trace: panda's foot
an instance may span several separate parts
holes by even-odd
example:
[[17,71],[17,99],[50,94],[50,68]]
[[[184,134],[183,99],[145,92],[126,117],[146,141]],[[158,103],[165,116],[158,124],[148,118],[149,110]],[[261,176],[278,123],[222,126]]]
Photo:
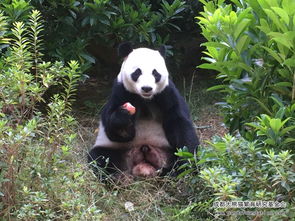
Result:
[[132,172],[132,175],[136,176],[147,177],[153,177],[157,175],[157,172],[155,168],[151,165],[147,163],[141,163],[137,164],[134,168],[133,166]]

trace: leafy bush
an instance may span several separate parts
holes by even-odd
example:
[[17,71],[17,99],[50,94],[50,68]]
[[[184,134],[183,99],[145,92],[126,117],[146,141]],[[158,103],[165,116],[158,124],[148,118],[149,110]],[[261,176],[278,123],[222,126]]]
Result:
[[1,10],[4,10],[8,17],[9,24],[10,23],[11,23],[22,20],[22,19],[26,19],[30,13],[30,11],[32,8],[32,7],[28,1],[24,0],[3,0],[2,2],[1,0],[0,6]]
[[[291,137],[288,136],[290,131],[294,130],[295,128],[294,124],[291,126],[284,126],[289,122],[287,121],[291,121],[291,118],[288,118],[282,121],[280,118],[272,118],[266,114],[262,114],[261,117],[257,117],[258,121],[259,122],[250,123],[246,124],[252,127],[257,131],[257,135],[262,142],[266,145],[272,146],[274,148],[283,148],[287,146],[291,143],[291,146],[293,142],[294,144],[295,139]],[[295,108],[295,105],[293,105],[293,108]]]
[[[294,1],[290,0],[282,1],[278,0],[270,1],[262,0],[258,1],[254,0],[232,0],[231,4],[226,4],[224,0],[212,1],[201,0],[204,6],[204,10],[198,18],[202,31],[203,36],[206,38],[207,42],[203,44],[206,48],[205,54],[208,55],[204,59],[210,63],[201,64],[201,68],[216,70],[219,73],[216,78],[223,79],[223,84],[211,88],[210,90],[219,90],[226,95],[225,102],[221,103],[226,123],[229,127],[231,132],[238,130],[244,136],[249,139],[253,140],[255,135],[245,123],[255,121],[260,114],[267,114],[271,118],[278,118],[283,121],[290,117],[285,126],[287,127],[294,124],[295,78],[294,69],[295,65],[294,60],[295,41],[294,34],[295,29],[294,22],[294,11],[290,9],[295,7]],[[295,136],[295,131],[293,127],[283,136],[291,138]]]
[[[0,8],[8,15],[11,22],[18,21],[27,17],[30,9],[34,8],[38,9],[45,18],[46,35],[44,43],[47,51],[46,56],[64,61],[68,61],[72,59],[77,59],[82,65],[82,70],[88,68],[90,64],[95,63],[98,56],[94,57],[94,53],[108,55],[105,50],[100,47],[107,47],[107,51],[112,55],[114,53],[113,48],[123,41],[132,41],[138,44],[143,44],[153,46],[157,46],[169,43],[171,32],[180,30],[180,26],[174,22],[181,19],[185,9],[189,10],[189,5],[183,0],[176,0],[170,1],[162,0],[152,1],[148,0],[142,1],[138,0],[126,1],[94,0],[60,1],[51,0],[47,1],[39,0],[33,0],[29,1],[23,0],[5,0],[0,4]],[[89,49],[95,48],[95,50],[86,50]],[[110,61],[115,58],[109,58]]]
[[[31,220],[59,220],[72,219],[77,220],[98,219],[101,215],[100,211],[86,194],[78,194],[83,190],[88,193],[86,179],[89,175],[80,162],[73,161],[73,146],[76,136],[74,129],[76,125],[75,119],[70,115],[71,107],[80,73],[79,64],[75,61],[70,61],[66,66],[61,62],[44,62],[42,54],[42,41],[41,36],[44,28],[39,11],[32,11],[26,22],[14,22],[11,39],[7,39],[5,33],[7,25],[7,18],[0,14],[1,39],[1,43],[10,45],[0,60],[0,156],[0,195],[1,199],[0,204],[1,216],[8,219]],[[58,84],[62,85],[62,92],[53,94],[47,105],[43,104],[44,95],[49,89]],[[46,114],[42,113],[38,110],[39,105],[46,106]]]
[[[276,151],[272,149],[268,149],[256,142],[250,142],[240,138],[236,138],[230,135],[226,135],[222,138],[217,138],[207,146],[200,149],[197,156],[187,152],[185,150],[181,150],[176,154],[188,160],[188,163],[183,165],[184,172],[181,176],[196,170],[200,171],[199,176],[191,176],[192,182],[196,179],[201,178],[205,183],[207,187],[213,191],[212,196],[207,195],[207,199],[213,199],[213,201],[256,201],[260,200],[267,201],[282,201],[287,203],[287,207],[283,209],[283,214],[271,217],[272,220],[281,220],[285,217],[295,217],[294,204],[295,173],[292,167],[294,165],[293,156],[290,151]],[[239,220],[247,220],[245,216],[239,216]],[[233,215],[228,217],[229,220],[238,218]],[[271,216],[263,216],[265,220],[269,220]],[[234,210],[230,208],[222,212]],[[215,211],[215,215],[218,216],[218,211]]]
[[[183,176],[197,170],[201,171],[199,176],[191,176],[192,180],[200,177],[213,192],[214,201],[255,201],[259,200],[268,201],[281,201],[287,203],[287,207],[281,210],[282,214],[267,216],[257,214],[253,219],[268,220],[281,220],[285,218],[294,219],[294,200],[295,178],[294,168],[295,106],[294,48],[295,44],[294,31],[294,13],[290,8],[294,6],[294,1],[238,0],[227,1],[221,0],[209,1],[201,0],[205,10],[197,17],[204,37],[208,40],[202,45],[206,47],[204,60],[208,61],[199,67],[214,70],[218,72],[217,78],[223,80],[221,85],[213,86],[209,90],[218,90],[225,94],[225,101],[220,103],[223,111],[225,122],[229,127],[231,134],[237,131],[245,138],[239,138],[228,135],[209,143],[209,147],[202,148],[195,157],[184,150],[176,153],[190,161],[183,165]],[[215,218],[219,215],[235,209],[222,208],[215,211]],[[238,217],[233,214],[227,213],[227,220],[234,220]],[[251,217],[238,215],[239,220],[246,220]]]

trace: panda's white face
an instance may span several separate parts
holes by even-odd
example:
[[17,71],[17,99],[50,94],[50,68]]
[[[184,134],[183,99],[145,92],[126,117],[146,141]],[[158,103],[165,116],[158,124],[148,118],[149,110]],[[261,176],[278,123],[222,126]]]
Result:
[[122,82],[124,86],[128,91],[139,95],[145,99],[152,99],[154,95],[160,93],[168,84],[168,71],[166,67],[165,60],[158,51],[146,48],[139,48],[133,50],[125,59],[122,65],[121,70],[118,76],[118,82]]

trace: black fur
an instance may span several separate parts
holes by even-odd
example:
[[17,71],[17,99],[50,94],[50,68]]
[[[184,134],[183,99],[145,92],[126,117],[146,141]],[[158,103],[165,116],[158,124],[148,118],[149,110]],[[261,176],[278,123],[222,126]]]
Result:
[[[163,128],[167,139],[171,147],[171,152],[175,153],[177,148],[183,148],[185,145],[191,153],[194,153],[197,149],[199,142],[191,120],[188,107],[183,98],[179,93],[174,84],[170,79],[169,84],[161,93],[156,95],[150,100],[145,100],[138,95],[128,92],[124,87],[122,83],[118,83],[116,79],[113,86],[111,95],[107,103],[104,107],[101,114],[102,123],[104,124],[106,134],[111,141],[120,142],[126,142],[131,141],[135,136],[135,116],[130,114],[121,108],[124,103],[129,102],[138,110],[146,110],[147,103],[152,103],[158,107],[162,114],[163,120]],[[105,164],[101,157],[109,158],[110,165],[108,172],[113,172],[112,167],[118,167],[120,168],[124,159],[124,151],[119,149],[110,149],[102,147],[95,147],[90,151],[88,160],[91,161],[96,160],[99,167],[105,167]],[[149,115],[148,112],[143,114]],[[178,159],[175,157],[174,162]]]
[[[88,155],[88,161],[89,163],[93,161],[95,161],[95,165],[92,165],[92,170],[93,168],[94,172],[98,172],[100,167],[100,169],[104,169],[108,174],[112,174],[116,173],[119,169],[124,170],[124,163],[123,159],[126,152],[123,148],[121,149],[114,149],[99,147],[101,148],[95,148],[90,151]],[[109,162],[108,166],[107,164],[107,158]]]
[[166,56],[166,47],[163,45],[161,46],[160,47],[158,50],[164,59]]
[[156,83],[160,81],[161,77],[161,75],[155,70],[154,69],[152,73],[155,78],[155,81]]
[[155,101],[159,106],[163,113],[163,127],[166,136],[171,146],[176,150],[176,148],[181,148],[185,146],[188,148],[189,152],[194,153],[195,149],[199,144],[197,136],[190,117],[189,109],[182,96],[180,95],[173,82],[170,79],[169,86],[164,89],[161,93],[155,96]]
[[128,56],[133,50],[132,45],[130,42],[123,42],[125,43],[121,43],[118,47],[118,52],[117,52],[119,57],[123,58]]
[[131,75],[132,80],[135,82],[136,82],[142,73],[140,69],[139,68],[135,70]]

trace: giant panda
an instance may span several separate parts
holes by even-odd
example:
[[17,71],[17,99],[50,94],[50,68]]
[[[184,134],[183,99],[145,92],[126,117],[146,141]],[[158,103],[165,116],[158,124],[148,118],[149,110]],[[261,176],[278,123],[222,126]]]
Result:
[[172,81],[169,78],[169,74],[164,60],[165,52],[165,48],[161,47],[158,51],[147,48],[141,48],[133,49],[130,42],[119,44],[118,51],[118,55],[124,59],[119,73],[113,84],[111,95],[102,110],[99,125],[99,131],[93,148],[89,151],[88,158],[88,162],[94,162],[97,167],[105,169],[108,174],[118,174],[120,173],[134,177],[150,177],[167,174],[175,165],[178,159],[174,153],[180,148],[187,147],[189,152],[194,153],[199,145],[199,142],[190,117],[189,110],[187,105]]

